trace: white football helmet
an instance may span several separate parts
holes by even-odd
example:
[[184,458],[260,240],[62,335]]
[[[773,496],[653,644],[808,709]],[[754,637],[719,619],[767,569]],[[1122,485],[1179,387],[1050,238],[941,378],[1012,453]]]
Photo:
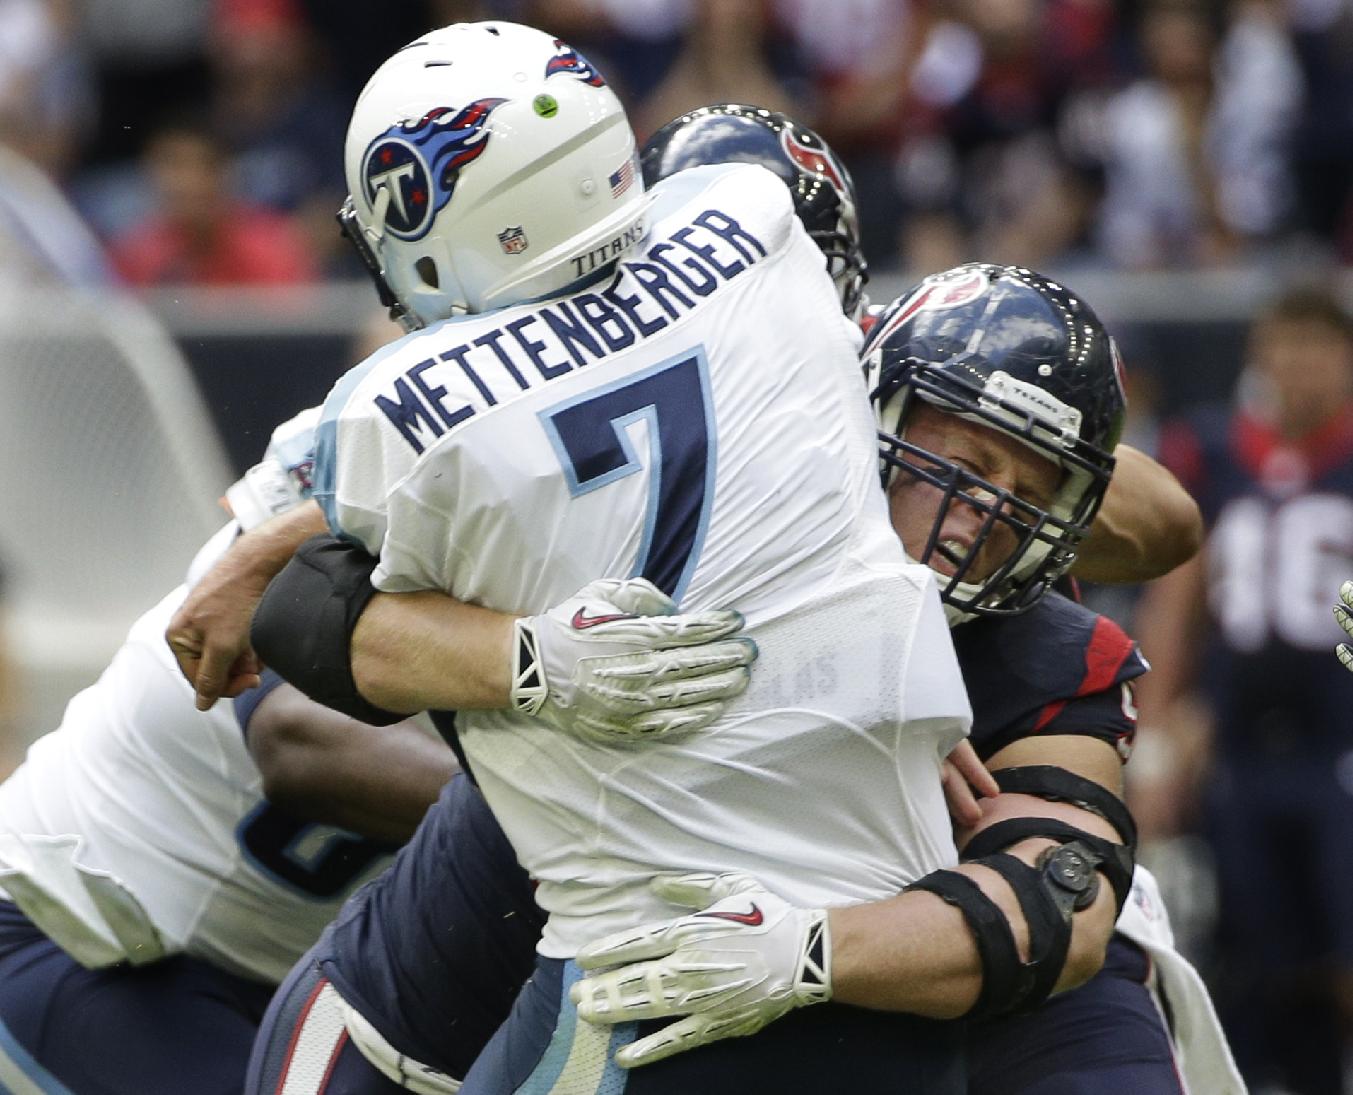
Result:
[[376,279],[385,302],[410,329],[461,313],[482,311],[555,293],[606,265],[643,236],[646,204],[633,134],[618,99],[594,68],[568,45],[537,29],[497,21],[455,24],[433,31],[395,53],[376,71],[357,100],[346,137],[345,172],[350,194],[339,219]]

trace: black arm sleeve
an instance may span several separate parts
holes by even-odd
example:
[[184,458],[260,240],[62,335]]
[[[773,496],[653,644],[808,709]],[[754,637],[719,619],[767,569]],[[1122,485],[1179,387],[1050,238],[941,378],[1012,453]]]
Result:
[[268,587],[253,619],[250,641],[264,663],[313,700],[360,721],[375,725],[388,725],[407,717],[371,705],[358,692],[351,672],[350,647],[352,631],[376,591],[369,580],[378,562],[360,549],[325,534],[308,539]]

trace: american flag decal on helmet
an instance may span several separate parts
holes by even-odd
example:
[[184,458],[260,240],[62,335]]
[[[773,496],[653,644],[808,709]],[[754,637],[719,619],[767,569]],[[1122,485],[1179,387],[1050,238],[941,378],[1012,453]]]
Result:
[[633,157],[624,162],[619,168],[608,177],[612,196],[618,198],[632,185],[635,175],[635,165]]

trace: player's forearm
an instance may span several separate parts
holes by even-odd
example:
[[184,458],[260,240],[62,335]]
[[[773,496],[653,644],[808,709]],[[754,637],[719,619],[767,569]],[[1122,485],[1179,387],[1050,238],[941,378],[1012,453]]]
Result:
[[1090,581],[1122,583],[1146,581],[1161,576],[1193,557],[1202,544],[1203,524],[1197,504],[1167,469],[1145,454],[1129,446],[1120,444],[1115,451],[1116,465],[1113,478],[1086,540],[1081,545],[1071,573]]
[[[1136,629],[1143,653],[1152,663],[1152,671],[1142,678],[1136,690],[1143,725],[1158,722],[1169,709],[1192,690],[1197,672],[1198,653],[1207,623],[1206,592],[1206,574],[1203,557],[1197,557],[1147,586],[1136,610]],[[1248,595],[1253,591],[1243,590],[1240,595]]]
[[[905,1012],[938,1019],[958,1018],[972,1008],[982,987],[983,969],[975,939],[961,912],[930,892],[910,891],[880,902],[830,909],[829,918],[831,934],[833,999],[838,1002],[875,1009]],[[1075,914],[1068,957],[1053,991],[1062,991],[1083,983],[1098,969],[1116,916],[1112,891],[1103,884],[1093,906]],[[1029,931],[1014,891],[993,871],[980,865],[964,864],[954,869],[975,881],[1007,917],[1022,961],[1028,959]],[[1032,865],[1038,852],[1053,841],[1027,841],[1012,853]]]
[[[831,910],[834,998],[844,1003],[942,1018],[959,1016],[974,1006],[984,975],[973,933],[962,913],[931,892],[910,891],[882,902]],[[1037,770],[1037,766],[1052,765],[1097,784],[1116,796],[1121,794],[1121,764],[1111,746],[1085,735],[1020,738],[987,761],[997,775],[1003,769]],[[1075,805],[1022,794],[1004,792],[981,800],[982,822],[960,834],[961,848],[980,832],[1021,817],[1049,818],[1108,841],[1119,842],[1120,836],[1108,820]],[[1073,913],[1067,956],[1053,991],[1063,991],[1084,982],[1099,968],[1116,919],[1115,899],[1106,879],[1101,876],[1099,896],[1089,908]],[[955,870],[971,878],[994,903],[1008,922],[1022,960],[1028,960],[1029,933],[1022,906],[1007,882],[981,863],[962,863]],[[1032,866],[1056,840],[1030,837],[1005,849]]]
[[409,839],[447,781],[460,769],[447,745],[406,723],[374,728],[354,722],[330,734],[274,744],[270,758],[259,758],[268,799],[302,818],[337,826],[369,837],[399,843]]
[[351,663],[353,678],[360,693],[373,704],[391,711],[498,709],[510,702],[512,624],[515,617],[457,601],[439,592],[377,593],[361,616],[352,634]]
[[258,526],[240,536],[218,565],[231,567],[238,576],[260,591],[280,572],[303,542],[313,536],[327,531],[327,524],[319,505],[313,501],[308,501]]
[[267,694],[250,715],[245,729],[248,746],[262,777],[264,793],[268,800],[302,818],[339,826],[374,838],[400,842],[409,837],[447,780],[459,769],[452,754],[443,741],[410,722],[378,727],[362,723],[312,701],[294,688],[283,684]]

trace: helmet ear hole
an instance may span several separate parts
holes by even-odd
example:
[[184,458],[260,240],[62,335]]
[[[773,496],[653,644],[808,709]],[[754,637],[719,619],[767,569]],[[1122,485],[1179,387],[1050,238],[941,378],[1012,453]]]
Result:
[[440,288],[439,274],[435,260],[430,256],[424,255],[415,262],[414,267],[416,272],[426,287],[436,290]]

